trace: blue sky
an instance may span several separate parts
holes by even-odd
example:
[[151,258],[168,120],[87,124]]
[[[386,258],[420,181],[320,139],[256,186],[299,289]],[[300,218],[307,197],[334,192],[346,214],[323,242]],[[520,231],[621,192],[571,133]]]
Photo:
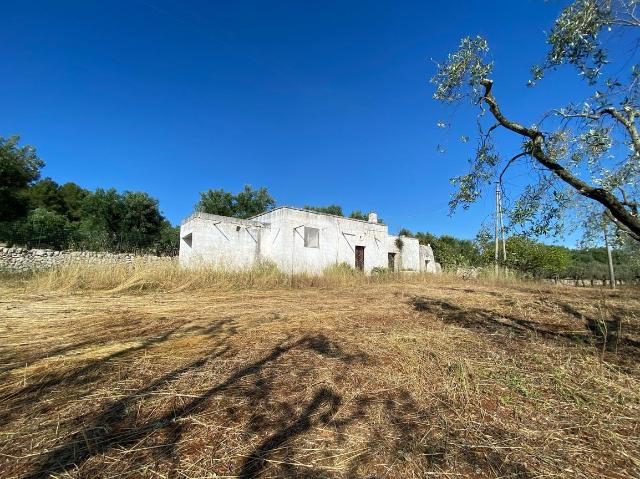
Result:
[[[541,88],[526,89],[530,66],[545,56],[544,34],[565,2],[532,0],[482,2],[470,1],[434,2],[224,2],[161,0],[99,1],[55,1],[4,2],[0,34],[1,136],[17,134],[36,147],[47,165],[42,174],[62,183],[71,180],[86,188],[106,187],[147,192],[159,200],[163,213],[175,224],[191,212],[200,191],[216,187],[238,192],[245,183],[267,187],[281,206],[341,204],[345,210],[376,210],[395,232],[399,227],[472,238],[493,208],[491,195],[470,210],[448,217],[449,177],[463,173],[474,146],[457,141],[460,134],[474,135],[474,118],[468,111],[447,109],[432,100],[433,88],[428,82],[436,61],[444,58],[466,34],[487,36],[495,62],[495,92],[507,113],[523,122],[535,122],[545,108],[565,103],[566,87],[559,81],[547,81]],[[507,138],[501,146],[506,155],[518,145]],[[436,125],[442,120],[454,126],[443,130]],[[446,154],[437,153],[437,144],[445,145]]]

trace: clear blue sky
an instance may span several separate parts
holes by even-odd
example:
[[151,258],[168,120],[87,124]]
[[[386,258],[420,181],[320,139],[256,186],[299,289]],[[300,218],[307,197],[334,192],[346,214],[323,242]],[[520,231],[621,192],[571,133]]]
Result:
[[[534,0],[420,2],[243,2],[184,2],[175,0],[81,1],[4,1],[0,33],[1,137],[17,134],[36,147],[47,164],[43,174],[61,183],[71,180],[86,188],[106,187],[147,192],[159,200],[163,213],[175,224],[191,212],[201,190],[218,187],[237,192],[246,183],[267,188],[282,206],[341,204],[347,213],[351,209],[376,210],[395,232],[399,227],[472,238],[493,207],[489,197],[470,210],[448,218],[449,177],[463,172],[475,142],[463,144],[456,139],[462,132],[474,136],[474,117],[444,108],[432,100],[433,87],[427,82],[435,70],[433,60],[442,59],[468,33],[487,36],[496,62],[495,91],[508,113],[522,121],[535,121],[545,106],[557,105],[564,88],[560,82],[548,81],[544,88],[525,89],[530,65],[540,60],[545,53],[544,33],[565,2]],[[436,127],[439,119],[456,125],[449,130]],[[435,151],[438,143],[448,148],[445,155]],[[505,154],[515,145],[504,143]]]

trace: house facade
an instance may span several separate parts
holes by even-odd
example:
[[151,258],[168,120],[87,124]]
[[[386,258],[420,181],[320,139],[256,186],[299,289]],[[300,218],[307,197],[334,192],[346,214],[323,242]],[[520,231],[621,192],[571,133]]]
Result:
[[414,238],[389,235],[387,225],[378,223],[376,213],[370,213],[368,221],[360,220],[289,207],[279,207],[246,220],[197,212],[185,219],[181,224],[179,258],[181,265],[185,267],[211,266],[234,270],[248,268],[264,260],[273,261],[282,272],[320,274],[329,266],[340,263],[344,263],[369,274],[375,268],[387,268],[399,271],[404,270],[438,273],[440,268],[429,245],[422,245]]

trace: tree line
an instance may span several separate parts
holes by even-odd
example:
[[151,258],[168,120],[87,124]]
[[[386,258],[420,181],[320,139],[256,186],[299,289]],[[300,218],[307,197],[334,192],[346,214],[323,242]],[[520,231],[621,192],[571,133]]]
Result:
[[112,188],[90,191],[72,182],[60,185],[50,178],[39,179],[44,163],[32,146],[19,146],[19,136],[0,138],[0,240],[9,244],[37,248],[73,249],[122,252],[146,252],[158,254],[175,254],[178,244],[178,230],[160,212],[158,201],[144,192],[125,191],[121,193]]
[[[0,138],[0,241],[26,247],[126,252],[144,252],[158,254],[177,254],[179,239],[179,228],[172,225],[160,211],[158,201],[144,192],[119,192],[112,188],[90,191],[72,182],[59,184],[50,178],[39,178],[44,164],[32,146],[20,146],[18,137]],[[513,236],[507,239],[507,259],[504,265],[525,275],[539,278],[566,277],[585,279],[604,279],[608,276],[606,250],[602,248],[573,249],[545,244],[523,236]],[[466,240],[447,235],[437,236],[427,232],[414,233],[403,228],[398,234],[417,238],[423,244],[430,244],[438,261],[447,269],[454,269],[460,266],[486,266],[493,263],[493,243],[486,239]],[[200,194],[195,211],[247,219],[276,207],[276,201],[266,188],[255,189],[247,185],[236,194],[220,189],[210,189]],[[618,279],[633,280],[640,277],[640,248],[633,241],[614,250],[613,257]],[[306,210],[346,217],[340,205],[332,204],[327,206],[303,206]],[[367,221],[367,214],[355,209],[347,217]]]
[[[146,193],[131,191],[119,192],[113,188],[90,191],[72,182],[60,184],[50,178],[41,178],[41,171],[45,164],[31,145],[20,145],[20,137],[15,136],[7,138],[0,137],[0,242],[32,248],[45,248],[164,254],[177,254],[179,242],[179,228],[172,225],[161,212],[158,201]],[[236,194],[220,189],[210,189],[201,193],[199,200],[193,207],[196,211],[238,218],[248,218],[276,207],[276,201],[265,187],[256,189],[246,184],[243,189]],[[344,216],[341,206],[314,207],[306,205],[304,209]],[[367,215],[359,210],[353,210],[348,217],[367,221]]]
[[[512,236],[506,239],[507,260],[503,261],[501,252],[499,264],[528,277],[537,278],[569,278],[591,280],[604,280],[609,278],[607,253],[605,247],[571,248],[555,245],[550,245],[522,236]],[[417,238],[421,244],[431,244],[436,259],[445,269],[454,270],[460,267],[486,267],[494,264],[494,243],[486,238],[480,237],[474,240],[461,239],[448,235],[437,236],[427,232],[414,233],[404,228],[398,234]],[[635,243],[631,242],[613,250],[612,255],[617,279],[628,281],[640,281],[640,249]]]

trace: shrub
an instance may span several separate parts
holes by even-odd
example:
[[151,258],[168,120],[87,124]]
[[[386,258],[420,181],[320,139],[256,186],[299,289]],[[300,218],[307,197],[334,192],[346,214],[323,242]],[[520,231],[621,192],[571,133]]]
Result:
[[323,273],[325,276],[336,277],[342,276],[346,277],[353,276],[361,274],[358,270],[354,269],[352,266],[345,262],[342,262],[331,265],[324,270]]
[[376,267],[372,269],[372,274],[377,275],[384,275],[389,274],[392,272],[389,268],[381,267]]

